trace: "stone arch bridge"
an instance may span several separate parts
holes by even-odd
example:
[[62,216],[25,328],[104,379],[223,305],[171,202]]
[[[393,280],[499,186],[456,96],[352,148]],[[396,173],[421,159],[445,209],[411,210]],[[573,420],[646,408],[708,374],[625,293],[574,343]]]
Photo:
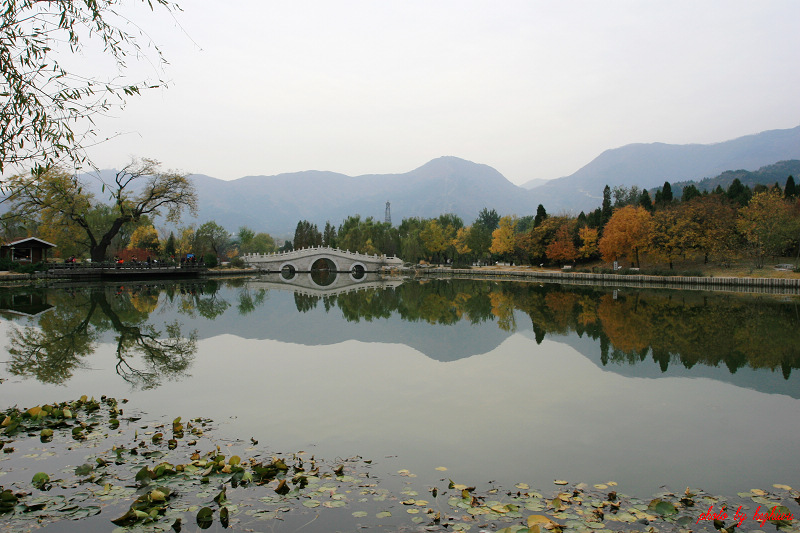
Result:
[[240,257],[249,266],[254,267],[263,272],[310,272],[314,270],[326,270],[334,272],[348,272],[358,274],[362,274],[366,272],[377,272],[387,269],[403,267],[403,261],[397,257],[382,255],[369,255],[327,247],[313,247],[287,252],[281,252],[269,254],[246,254]]

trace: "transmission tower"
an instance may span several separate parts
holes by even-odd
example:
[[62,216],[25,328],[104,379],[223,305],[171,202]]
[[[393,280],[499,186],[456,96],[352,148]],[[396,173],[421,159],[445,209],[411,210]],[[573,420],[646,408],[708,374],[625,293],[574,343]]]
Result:
[[385,214],[385,222],[390,225],[392,225],[391,224],[391,223],[390,202],[386,201]]

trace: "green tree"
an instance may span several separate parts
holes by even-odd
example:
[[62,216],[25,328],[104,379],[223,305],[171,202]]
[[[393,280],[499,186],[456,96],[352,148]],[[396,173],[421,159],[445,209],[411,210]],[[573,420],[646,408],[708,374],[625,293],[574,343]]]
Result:
[[539,204],[537,208],[536,214],[534,218],[534,227],[539,226],[546,218],[547,220],[548,215],[543,205]]
[[176,255],[177,248],[177,244],[174,232],[171,231],[165,243],[164,250],[164,256],[169,259]]
[[608,221],[609,221],[613,214],[613,209],[611,201],[611,190],[609,186],[605,185],[603,192],[603,198],[601,206],[601,223],[599,227],[603,228]]
[[322,244],[329,247],[336,248],[338,239],[336,229],[328,220],[326,222],[322,236]]
[[92,219],[92,213],[100,213],[102,206],[77,178],[61,168],[54,167],[24,175],[14,175],[9,180],[11,192],[8,197],[17,213],[26,218],[45,217],[54,224],[79,226],[87,237],[91,259],[96,263],[106,260],[108,248],[126,224],[138,224],[144,217],[156,217],[165,209],[167,222],[177,222],[184,207],[196,212],[197,198],[194,187],[186,175],[174,171],[162,172],[157,161],[151,159],[133,160],[115,175],[114,180],[103,184],[105,192],[110,196],[111,205],[102,224]]
[[225,252],[230,244],[230,236],[227,230],[212,220],[201,225],[197,230],[195,236],[195,246],[199,249],[195,250],[204,257],[209,251],[219,258],[224,256]]
[[649,192],[645,189],[644,191],[643,189],[639,198],[638,205],[650,212],[653,212],[654,208]]
[[[164,62],[160,50],[152,43],[139,43],[145,33],[132,21],[117,11],[120,0],[5,0],[0,15],[0,116],[0,173],[10,165],[31,165],[37,170],[69,159],[75,166],[85,160],[84,146],[94,134],[93,129],[77,134],[72,130],[76,124],[91,124],[92,117],[124,104],[126,98],[147,88],[163,86],[165,82],[148,80],[132,84],[117,83],[131,58],[152,60],[147,51],[155,51],[159,62]],[[63,65],[73,56],[84,52],[86,44],[100,50],[115,60],[117,69],[105,79],[95,74],[68,70]],[[154,4],[171,11],[179,8],[167,0],[145,0],[152,10]]]
[[491,232],[499,227],[500,217],[495,209],[488,210],[485,206],[479,213],[474,225],[480,225],[486,228]]
[[790,175],[787,179],[784,189],[784,197],[788,199],[796,198],[800,192],[793,176],[794,175]]
[[690,201],[695,198],[702,196],[702,194],[698,188],[693,184],[691,184],[685,187],[684,187],[682,191],[681,202],[686,202]]
[[310,247],[322,246],[323,238],[316,225],[306,220],[302,220],[298,222],[295,230],[294,239],[294,245],[295,249],[312,248]]
[[735,178],[726,191],[726,196],[732,201],[736,203],[740,206],[744,206],[748,204],[752,195],[752,191],[739,180],[739,178]]
[[673,194],[671,186],[669,182],[665,180],[665,182],[661,189],[657,191],[655,197],[655,201],[656,207],[662,207],[671,204],[673,200]]

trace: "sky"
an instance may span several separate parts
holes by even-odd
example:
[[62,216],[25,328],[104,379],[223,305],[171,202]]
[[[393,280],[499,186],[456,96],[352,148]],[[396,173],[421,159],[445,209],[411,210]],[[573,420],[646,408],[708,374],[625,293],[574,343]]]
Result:
[[[180,13],[129,7],[125,13],[163,53],[169,64],[160,69],[154,60],[129,63],[129,75],[168,80],[168,88],[150,90],[94,123],[99,138],[112,137],[88,152],[98,168],[120,168],[134,156],[156,158],[167,168],[229,180],[249,175],[267,175],[308,170],[328,170],[350,175],[404,173],[440,156],[455,156],[494,167],[514,183],[568,176],[608,149],[632,143],[714,143],[773,129],[800,126],[800,30],[800,2],[794,0],[622,1],[372,0],[362,1],[182,0]],[[103,60],[88,51],[82,59],[93,68],[101,68]]]

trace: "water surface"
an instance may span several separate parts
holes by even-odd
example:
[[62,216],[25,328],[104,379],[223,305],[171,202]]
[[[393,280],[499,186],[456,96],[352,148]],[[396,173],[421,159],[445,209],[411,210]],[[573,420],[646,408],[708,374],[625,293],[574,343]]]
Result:
[[444,476],[460,483],[511,486],[519,481],[546,488],[556,479],[594,484],[613,480],[626,493],[652,494],[664,485],[676,491],[690,486],[721,494],[800,480],[800,391],[800,316],[797,297],[787,296],[580,287],[509,282],[352,280],[344,284],[288,282],[278,276],[249,280],[82,286],[4,290],[0,296],[1,360],[0,405],[29,406],[88,395],[128,398],[131,405],[155,417],[211,417],[229,439],[255,439],[280,452],[307,451],[326,458],[363,456],[387,472],[408,468],[424,483],[435,483]]

